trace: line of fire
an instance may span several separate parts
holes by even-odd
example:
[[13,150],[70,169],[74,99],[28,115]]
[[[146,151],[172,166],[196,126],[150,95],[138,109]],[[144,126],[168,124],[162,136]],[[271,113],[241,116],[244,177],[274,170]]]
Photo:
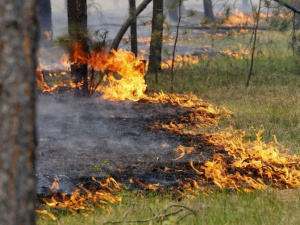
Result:
[[[276,136],[272,142],[263,142],[264,128],[258,129],[255,138],[249,138],[247,132],[230,125],[224,127],[224,121],[234,121],[234,112],[225,106],[214,106],[194,93],[176,92],[174,77],[181,69],[207,62],[207,69],[216,57],[224,57],[250,61],[262,52],[255,51],[255,44],[247,47],[242,42],[229,46],[216,47],[221,40],[250,35],[252,43],[256,41],[256,36],[269,29],[270,21],[287,21],[295,19],[294,12],[274,0],[268,6],[261,1],[241,1],[236,4],[231,1],[222,4],[204,0],[200,12],[192,10],[195,6],[201,5],[202,1],[158,0],[128,1],[113,1],[106,3],[97,0],[89,6],[86,1],[81,0],[61,2],[44,0],[40,6],[41,34],[36,82],[38,95],[37,116],[38,139],[39,145],[37,151],[37,190],[41,206],[36,210],[41,216],[57,220],[56,210],[65,209],[75,214],[83,213],[87,215],[97,207],[108,211],[107,205],[116,204],[122,201],[122,190],[138,190],[139,195],[144,196],[148,193],[163,195],[170,194],[177,199],[188,198],[195,198],[199,195],[209,195],[222,189],[242,193],[250,193],[268,188],[279,189],[294,189],[300,187],[300,156],[292,154],[287,148],[278,142]],[[56,14],[51,12],[51,3],[54,8],[61,3],[67,18],[67,34],[54,23]],[[159,82],[165,82],[166,89],[162,91],[155,88]],[[94,25],[99,22],[97,15],[101,17],[101,24]],[[213,40],[210,44],[202,40]],[[44,203],[49,209],[43,208]]]

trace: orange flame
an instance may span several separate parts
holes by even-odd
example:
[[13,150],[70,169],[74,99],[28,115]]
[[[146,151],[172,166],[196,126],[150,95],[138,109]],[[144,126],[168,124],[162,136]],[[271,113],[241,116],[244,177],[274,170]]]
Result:
[[[94,178],[92,179],[100,185],[101,189],[94,192],[94,193],[87,189],[83,187],[80,188],[83,190],[77,189],[73,192],[71,196],[67,196],[66,194],[62,194],[60,198],[57,196],[52,196],[50,200],[44,198],[43,201],[52,209],[59,209],[63,208],[68,210],[73,213],[77,214],[77,210],[94,211],[94,205],[102,209],[106,209],[105,205],[109,204],[113,204],[121,201],[122,197],[114,193],[121,191],[121,185],[112,178],[108,178],[102,183]],[[41,214],[50,216],[54,221],[56,218],[53,214],[48,212],[44,210],[37,210],[37,212]],[[53,181],[56,188],[58,180]],[[82,195],[82,190],[86,193]],[[93,205],[90,204],[93,203]]]
[[47,30],[43,32],[43,33],[48,41],[51,40],[52,32]]
[[56,89],[57,87],[57,85],[55,85],[52,87],[51,87],[45,82],[43,73],[40,69],[36,69],[36,81],[37,85],[42,92],[43,93],[49,93]]
[[[182,67],[185,65],[194,65],[199,63],[199,58],[198,56],[194,56],[186,54],[182,56],[180,55],[176,55],[174,61],[174,66],[177,67],[181,68]],[[172,64],[172,59],[168,59],[170,60],[163,61],[161,66],[163,70],[164,69],[170,69]]]
[[[91,65],[97,70],[106,70],[110,72],[104,76],[104,81],[107,85],[99,88],[104,94],[104,98],[109,100],[116,101],[128,99],[128,100],[137,101],[145,97],[146,97],[145,93],[147,86],[145,82],[145,73],[144,64],[134,56],[134,54],[121,49],[117,51],[112,51],[110,55],[102,51],[102,52],[93,54],[91,61]],[[116,76],[119,75],[119,77]]]
[[[235,9],[234,13],[230,14],[226,19],[225,23],[224,24],[225,26],[236,27],[241,27],[247,25],[253,25],[255,22],[253,12],[248,14],[241,12],[237,9]],[[260,18],[268,18],[275,17],[285,19],[292,18],[292,14],[280,14],[276,15],[272,14],[260,13]],[[224,15],[220,13],[216,15],[220,17],[224,17]]]

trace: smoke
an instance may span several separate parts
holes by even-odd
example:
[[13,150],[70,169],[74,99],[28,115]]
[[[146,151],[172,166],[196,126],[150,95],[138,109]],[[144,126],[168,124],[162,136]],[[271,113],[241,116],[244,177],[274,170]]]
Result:
[[[100,173],[108,174],[115,171],[120,168],[124,168],[133,167],[138,164],[146,165],[156,162],[171,162],[174,157],[173,149],[181,144],[176,138],[169,134],[152,131],[150,128],[162,115],[167,116],[176,116],[177,112],[171,107],[164,107],[158,104],[143,103],[141,102],[136,103],[127,101],[117,102],[111,102],[104,100],[99,96],[87,98],[75,98],[73,94],[44,95],[38,96],[37,113],[38,147],[37,152],[37,173],[38,177],[52,176],[56,175],[69,177],[73,179],[95,176]],[[38,186],[48,186],[42,178]]]

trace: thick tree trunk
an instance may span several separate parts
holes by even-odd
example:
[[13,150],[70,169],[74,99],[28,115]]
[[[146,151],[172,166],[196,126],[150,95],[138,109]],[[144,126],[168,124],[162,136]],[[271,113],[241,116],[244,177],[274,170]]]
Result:
[[135,18],[132,20],[131,27],[131,50],[137,57],[138,52],[137,39],[137,19],[135,15],[136,13],[136,0],[129,0],[129,11],[130,17]]
[[148,72],[151,73],[156,73],[161,70],[161,56],[162,50],[163,30],[163,24],[164,20],[163,11],[163,1],[161,0],[153,0],[153,9],[152,26],[152,30],[150,46],[149,64],[148,68]]
[[38,31],[37,27],[36,6],[36,0],[30,0],[22,1],[18,0],[0,0],[0,62],[0,150],[0,223],[4,225],[14,225],[18,224],[27,225],[31,225],[35,224],[35,191],[36,187],[35,178],[35,148],[36,144],[35,137],[35,84],[36,52]]
[[[70,59],[73,63],[76,59],[73,58],[74,53],[72,48],[76,44],[80,44],[84,53],[84,54],[88,55],[87,32],[87,4],[86,0],[68,0],[67,4],[68,12],[68,24],[69,34],[72,40],[71,48],[70,53],[71,58]],[[71,65],[71,77],[76,86],[75,95],[88,95],[88,84],[87,80],[88,72],[88,65],[84,62],[76,62]]]
[[122,26],[115,37],[112,43],[110,48],[116,50],[117,50],[120,43],[124,35],[134,19],[143,11],[152,0],[145,0],[137,7],[135,16],[133,17],[129,16],[123,24]]
[[52,29],[52,18],[51,5],[51,1],[49,0],[38,0],[38,15],[40,30],[40,37],[41,41],[51,41],[52,39],[53,30]]
[[210,21],[214,21],[215,20],[214,16],[213,9],[212,1],[210,0],[203,0],[204,10],[204,16],[210,20]]

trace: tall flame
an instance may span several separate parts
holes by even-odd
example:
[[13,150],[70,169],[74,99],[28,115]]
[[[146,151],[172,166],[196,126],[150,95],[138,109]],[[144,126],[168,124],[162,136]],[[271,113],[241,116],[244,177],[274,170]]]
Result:
[[92,55],[91,62],[92,67],[98,70],[107,71],[104,77],[104,81],[108,84],[99,88],[104,94],[104,98],[106,99],[115,101],[129,99],[127,100],[137,101],[145,97],[145,93],[147,86],[145,82],[145,70],[143,62],[137,59],[133,53],[121,49],[117,51],[111,51],[111,54],[108,54],[103,51]]

